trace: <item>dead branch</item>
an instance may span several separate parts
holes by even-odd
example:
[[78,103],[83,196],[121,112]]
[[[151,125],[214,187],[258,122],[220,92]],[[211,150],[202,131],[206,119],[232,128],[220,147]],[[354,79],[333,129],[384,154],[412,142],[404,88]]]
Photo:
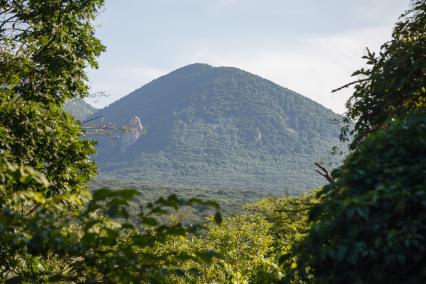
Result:
[[332,183],[333,181],[333,179],[329,173],[327,169],[320,165],[319,163],[315,162],[315,164],[317,168],[318,169],[315,169],[316,172],[325,178],[328,182]]
[[369,80],[367,79],[359,79],[361,80],[357,80],[346,84],[338,88],[332,90],[332,94],[333,93],[337,92],[352,85],[363,82]]

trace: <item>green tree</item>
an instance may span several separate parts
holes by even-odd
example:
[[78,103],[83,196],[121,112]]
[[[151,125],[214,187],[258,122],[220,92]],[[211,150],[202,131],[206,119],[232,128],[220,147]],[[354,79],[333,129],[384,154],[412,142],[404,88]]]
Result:
[[426,281],[425,258],[426,210],[426,174],[426,114],[425,105],[426,97],[425,86],[426,54],[425,49],[426,27],[426,1],[414,1],[412,9],[402,15],[394,30],[393,39],[382,47],[382,51],[377,59],[371,52],[367,57],[371,69],[355,72],[368,77],[357,82],[354,94],[348,102],[348,116],[355,119],[355,138],[351,145],[352,151],[341,167],[332,173],[332,182],[319,191],[318,195],[322,201],[310,210],[310,220],[312,224],[308,235],[294,246],[292,253],[296,257],[297,269],[292,271],[289,267],[288,280],[296,282],[333,283],[422,283]]
[[216,271],[224,270],[227,272],[228,280],[234,283],[246,283],[249,281],[255,281],[256,277],[256,272],[260,267],[268,266],[268,261],[266,256],[271,247],[272,242],[272,238],[269,234],[271,224],[267,222],[263,216],[257,215],[238,215],[233,217],[225,219],[221,225],[212,225],[208,230],[206,238],[211,247],[220,257],[223,261],[224,265],[215,267]]
[[[113,283],[151,282],[153,275],[165,275],[168,271],[167,256],[153,253],[156,245],[175,235],[185,235],[187,231],[180,223],[172,224],[160,221],[172,211],[182,206],[191,206],[195,203],[217,207],[215,203],[193,199],[185,201],[171,195],[143,206],[136,203],[137,192],[129,189],[115,190],[102,189],[89,194],[86,182],[95,174],[95,166],[89,156],[94,153],[94,143],[80,139],[84,132],[77,121],[64,111],[63,104],[66,99],[86,96],[88,91],[86,67],[97,67],[96,57],[105,49],[95,36],[92,21],[102,5],[103,0],[0,0],[0,282],[25,283],[39,283],[61,281],[68,283],[94,282]],[[130,213],[130,205],[133,201],[140,209]]]
[[423,283],[426,279],[426,270],[424,264],[426,260],[426,177],[426,113],[422,112],[409,115],[403,119],[390,123],[389,128],[370,135],[355,153],[351,154],[345,161],[343,166],[333,173],[334,182],[322,189],[320,193],[324,201],[310,210],[313,225],[307,237],[296,246],[296,253],[299,270],[297,271],[305,280],[321,283]]
[[[165,245],[160,244],[158,251],[163,252],[168,251],[173,253],[170,259],[175,262],[174,267],[182,271],[182,275],[173,276],[165,283],[239,283],[258,282],[259,276],[259,271],[263,271],[262,278],[266,277],[271,278],[272,272],[279,273],[278,265],[273,263],[267,256],[272,247],[272,236],[268,233],[272,225],[266,221],[264,217],[258,214],[246,214],[225,218],[221,224],[209,224],[204,227],[204,232],[198,235],[193,235],[186,238],[177,238],[173,239]],[[176,255],[180,256],[185,255],[189,256],[185,262],[174,259]]]
[[[159,253],[169,252],[170,256],[168,261],[175,264],[171,267],[180,271],[180,274],[172,274],[165,279],[165,283],[275,283],[283,279],[283,273],[279,263],[282,255],[286,253],[286,259],[282,265],[291,267],[291,273],[296,272],[296,261],[295,256],[291,255],[294,242],[305,237],[308,232],[308,210],[318,202],[315,192],[298,196],[288,196],[281,198],[265,198],[253,204],[245,205],[245,213],[225,218],[221,225],[209,224],[204,226],[204,230],[201,234],[175,237],[157,247]],[[186,261],[182,261],[182,255],[186,256]],[[175,259],[177,255],[179,259]]]
[[[309,210],[314,206],[318,204],[319,200],[316,195],[317,191],[314,191],[295,196],[289,196],[281,198],[266,198],[246,207],[252,212],[264,216],[271,225],[270,234],[273,240],[270,251],[269,257],[272,258],[272,262],[283,267],[288,268],[288,271],[281,271],[273,276],[275,280],[285,279],[285,274],[293,274],[294,279],[298,279],[297,272],[297,264],[295,255],[293,253],[294,245],[306,237],[309,231],[310,224],[309,217]],[[263,279],[267,279],[263,272]],[[273,281],[267,281],[272,283]]]
[[94,37],[94,30],[91,23],[102,4],[103,0],[81,1],[72,1],[60,0],[54,1],[32,0],[1,0],[0,5],[0,132],[0,154],[10,162],[30,166],[44,174],[50,183],[49,191],[45,193],[50,196],[71,191],[84,191],[88,180],[95,172],[95,167],[88,157],[94,153],[93,143],[79,139],[83,133],[78,122],[63,110],[62,105],[66,99],[86,96],[88,91],[86,67],[97,67],[96,58],[104,49],[99,40]]
[[[45,198],[50,185],[44,175],[27,166],[20,166],[8,163],[0,163],[0,281],[6,280],[15,283],[40,283],[56,281],[64,281],[68,283],[95,282],[110,283],[143,283],[164,278],[175,270],[169,261],[169,253],[158,253],[155,249],[160,243],[165,243],[174,236],[185,236],[187,229],[179,223],[170,224],[161,222],[162,217],[168,217],[171,210],[176,210],[183,205],[190,206],[195,203],[202,204],[207,203],[196,199],[185,201],[171,196],[143,206],[134,214],[130,214],[129,206],[138,194],[135,190],[127,189],[113,191],[106,189],[95,191],[85,207],[81,209],[81,195],[72,193]],[[173,266],[188,259],[183,255],[173,257]],[[22,208],[36,208],[38,209],[29,214]]]
[[392,40],[382,45],[378,55],[368,50],[367,55],[363,57],[368,65],[352,74],[361,78],[345,86],[355,84],[355,90],[347,103],[347,118],[355,121],[354,132],[355,136],[351,148],[355,148],[371,133],[379,129],[387,127],[387,123],[393,118],[403,115],[408,111],[415,109],[426,109],[426,34],[425,30],[426,20],[426,2],[422,0],[414,0],[411,9],[402,14],[392,33]]

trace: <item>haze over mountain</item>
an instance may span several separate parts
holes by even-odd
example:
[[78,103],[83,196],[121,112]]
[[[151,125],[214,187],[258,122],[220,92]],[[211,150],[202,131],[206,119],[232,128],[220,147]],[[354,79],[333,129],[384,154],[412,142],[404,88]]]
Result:
[[89,117],[94,113],[98,110],[97,109],[83,100],[83,99],[77,98],[66,101],[63,108],[76,118],[81,121],[83,121]]
[[111,122],[117,125],[127,125],[131,122],[133,130],[129,133],[117,133],[121,137],[112,141],[100,138],[96,158],[101,174],[121,178],[138,180],[167,185],[191,185],[221,188],[262,189],[272,192],[300,192],[320,185],[325,182],[314,172],[314,161],[336,161],[336,157],[330,156],[330,149],[338,143],[341,117],[317,103],[303,96],[260,77],[236,68],[228,67],[214,67],[204,64],[192,64],[174,71],[149,83],[103,109],[96,112],[94,116],[104,116],[104,122]]

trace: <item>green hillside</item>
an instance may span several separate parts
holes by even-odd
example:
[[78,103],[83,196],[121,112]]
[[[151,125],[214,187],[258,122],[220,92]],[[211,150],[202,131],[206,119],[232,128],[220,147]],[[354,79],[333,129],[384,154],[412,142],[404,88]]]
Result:
[[73,98],[75,99],[68,100],[64,105],[64,109],[76,118],[82,121],[86,119],[91,116],[91,115],[97,111],[98,110],[83,100],[79,98]]
[[323,184],[323,179],[314,172],[314,162],[319,161],[327,163],[339,161],[329,153],[332,146],[338,145],[341,118],[330,110],[303,96],[257,76],[236,68],[224,67],[214,67],[203,64],[191,64],[155,80],[96,113],[95,116],[103,115],[105,123],[111,122],[119,126],[128,124],[136,115],[144,126],[143,135],[122,146],[125,133],[116,133],[122,137],[111,141],[100,138],[96,160],[100,168],[100,174],[133,180],[141,180],[158,184],[203,186],[219,188],[262,189],[271,192],[294,192],[303,191]]

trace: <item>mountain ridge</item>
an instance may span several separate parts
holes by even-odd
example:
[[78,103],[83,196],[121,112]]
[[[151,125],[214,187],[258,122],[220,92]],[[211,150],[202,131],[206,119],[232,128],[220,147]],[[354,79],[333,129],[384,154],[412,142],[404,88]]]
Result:
[[64,103],[64,109],[77,119],[81,121],[83,121],[88,118],[95,113],[98,109],[94,107],[80,98],[76,98],[69,100]]
[[196,63],[182,67],[154,80],[95,113],[94,116],[103,116],[105,122],[111,122],[117,125],[124,125],[138,116],[144,127],[144,133],[123,153],[120,149],[118,140],[112,143],[100,140],[96,160],[99,164],[101,173],[120,177],[172,184],[241,188],[256,187],[274,191],[296,192],[322,185],[323,181],[314,173],[313,163],[319,160],[337,160],[327,154],[331,147],[337,144],[340,127],[336,121],[341,120],[340,116],[310,99],[261,77],[234,67],[215,67],[205,64]]

